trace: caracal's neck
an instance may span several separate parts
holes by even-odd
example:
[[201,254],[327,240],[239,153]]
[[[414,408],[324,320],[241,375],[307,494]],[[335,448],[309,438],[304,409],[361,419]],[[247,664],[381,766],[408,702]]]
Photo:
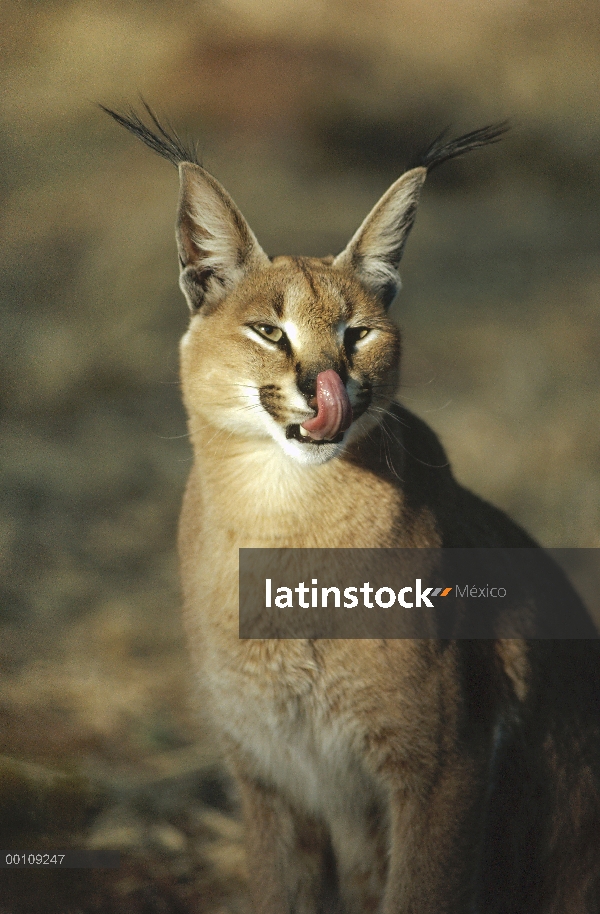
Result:
[[206,523],[225,524],[236,529],[242,539],[260,534],[261,539],[272,536],[278,541],[289,536],[293,540],[302,535],[302,528],[314,527],[314,519],[325,493],[339,487],[339,469],[334,460],[319,466],[302,465],[284,453],[276,442],[268,438],[249,438],[218,429],[204,424],[193,433],[195,461],[194,472],[198,473],[202,491]]
[[[373,475],[366,467],[340,456],[319,465],[303,465],[287,455],[276,442],[268,438],[251,439],[204,424],[190,422],[195,458],[193,470],[202,493],[203,526],[207,532],[221,530],[228,540],[241,545],[271,547],[293,546],[306,548],[374,545],[375,528],[384,520],[385,504],[398,499],[399,494],[394,485]],[[369,483],[365,489],[365,475]]]

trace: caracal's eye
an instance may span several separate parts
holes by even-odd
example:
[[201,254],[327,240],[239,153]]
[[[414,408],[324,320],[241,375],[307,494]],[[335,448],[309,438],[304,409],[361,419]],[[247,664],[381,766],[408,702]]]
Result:
[[270,341],[276,343],[282,339],[283,335],[283,331],[279,328],[271,325],[263,324],[253,325],[253,329],[260,335]]
[[345,331],[344,342],[347,351],[351,352],[359,340],[363,340],[370,332],[370,328],[364,327],[350,327]]

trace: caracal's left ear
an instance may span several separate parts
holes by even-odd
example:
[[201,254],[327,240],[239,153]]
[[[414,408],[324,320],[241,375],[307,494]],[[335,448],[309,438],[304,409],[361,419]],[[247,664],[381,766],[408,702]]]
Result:
[[200,166],[189,162],[179,164],[180,192],[176,235],[181,270],[179,283],[191,310],[208,309],[217,304],[232,290],[246,273],[255,268],[268,265],[269,261],[243,216],[229,195],[216,179]]
[[390,187],[364,221],[345,249],[334,261],[334,265],[352,269],[364,286],[376,296],[387,309],[401,285],[397,270],[408,235],[414,222],[422,186],[429,171],[441,163],[487,145],[497,142],[508,129],[507,121],[484,127],[449,141],[445,139],[447,131],[443,132],[430,146],[421,157],[417,166],[406,172]]
[[421,189],[427,174],[427,167],[417,167],[403,174],[388,190],[365,219],[344,250],[334,259],[334,265],[353,269],[362,284],[378,298],[387,309],[402,284],[397,270],[409,232],[414,222]]

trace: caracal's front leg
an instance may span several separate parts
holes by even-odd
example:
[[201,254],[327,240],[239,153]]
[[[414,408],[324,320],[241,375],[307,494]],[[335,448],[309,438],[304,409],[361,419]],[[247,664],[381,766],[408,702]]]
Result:
[[397,790],[392,797],[390,840],[390,865],[382,914],[474,914],[486,805],[486,765],[464,758],[444,763],[442,770],[426,791]]
[[250,891],[255,914],[336,914],[340,911],[337,892],[336,869],[326,827],[312,818],[301,814],[275,790],[262,785],[254,779],[238,774],[246,833],[246,849]]

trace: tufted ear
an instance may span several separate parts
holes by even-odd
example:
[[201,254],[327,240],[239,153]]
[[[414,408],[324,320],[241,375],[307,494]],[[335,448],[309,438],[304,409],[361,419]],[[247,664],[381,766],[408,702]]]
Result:
[[509,130],[507,122],[488,125],[451,140],[446,140],[447,130],[438,136],[418,160],[417,166],[403,174],[387,191],[364,221],[343,252],[334,260],[334,264],[354,269],[360,280],[382,303],[387,308],[402,285],[397,270],[406,240],[414,221],[421,188],[429,171],[446,161],[497,142]]
[[[248,271],[270,263],[247,223],[223,187],[199,164],[196,152],[171,128],[167,130],[146,103],[141,101],[154,127],[150,129],[133,109],[124,115],[100,105],[106,113],[150,148],[179,168],[181,187],[177,227],[177,240],[181,266],[180,285],[193,312],[218,304]],[[483,127],[447,142],[445,130],[420,157],[416,167],[406,172],[387,191],[364,221],[345,249],[333,262],[337,266],[354,270],[363,284],[388,308],[401,284],[397,269],[406,240],[414,221],[421,188],[428,171],[446,161],[498,141],[508,129],[507,121]]]
[[192,312],[216,306],[235,286],[246,273],[255,268],[269,263],[267,256],[259,245],[251,229],[231,198],[215,178],[198,165],[186,162],[179,165],[180,193],[177,223],[177,241],[181,270],[179,283]]
[[377,297],[387,309],[401,286],[400,277],[397,271],[406,240],[414,222],[421,189],[427,174],[427,167],[417,167],[403,174],[386,192],[363,222],[342,253],[335,258],[334,265],[352,268],[363,285]]

